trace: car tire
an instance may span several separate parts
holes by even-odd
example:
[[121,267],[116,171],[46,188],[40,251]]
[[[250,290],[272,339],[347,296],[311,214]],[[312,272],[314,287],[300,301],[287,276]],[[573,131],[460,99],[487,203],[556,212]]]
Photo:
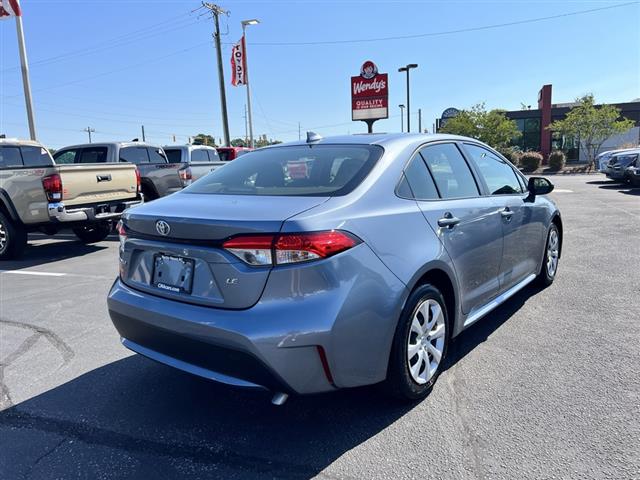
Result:
[[0,211],[0,260],[5,260],[17,258],[21,256],[27,244],[27,234],[25,229],[20,225],[15,224],[4,212]]
[[110,222],[103,222],[74,228],[73,231],[80,241],[86,244],[89,244],[99,242],[103,240],[111,233],[112,225]]
[[[389,363],[386,382],[387,389],[392,396],[407,401],[421,400],[429,394],[443,368],[451,333],[450,322],[444,299],[440,291],[432,285],[425,284],[417,287],[410,295],[403,310],[395,332]],[[434,353],[440,354],[439,361],[435,362]],[[409,358],[410,348],[417,353]],[[423,313],[428,312],[428,319]],[[429,328],[429,322],[434,325]]]
[[552,223],[549,229],[545,246],[544,256],[540,272],[539,273],[537,279],[538,284],[543,287],[551,286],[556,277],[559,264],[561,239],[558,227],[555,223]]

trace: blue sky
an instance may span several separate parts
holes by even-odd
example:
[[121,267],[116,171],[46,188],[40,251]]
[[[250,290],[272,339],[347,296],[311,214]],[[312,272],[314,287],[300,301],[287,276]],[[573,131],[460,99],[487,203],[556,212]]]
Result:
[[[223,53],[232,139],[244,136],[245,88],[230,86],[230,48],[241,35],[240,20],[258,18],[262,22],[248,31],[249,67],[252,83],[255,133],[286,141],[298,138],[298,125],[326,135],[367,131],[364,122],[351,122],[349,76],[358,74],[363,60],[372,59],[382,72],[389,72],[391,118],[375,123],[376,131],[399,131],[400,124],[398,104],[405,103],[404,77],[396,68],[407,63],[420,64],[412,73],[412,127],[417,128],[417,108],[423,110],[423,128],[430,128],[435,118],[448,106],[464,108],[483,101],[491,108],[519,109],[522,102],[535,107],[539,88],[552,82],[554,103],[566,102],[591,91],[599,102],[625,102],[640,96],[640,4],[518,25],[409,39],[313,45],[276,45],[272,44],[368,39],[450,31],[546,17],[626,3],[622,1],[391,1],[327,1],[219,1],[231,14],[223,19]],[[222,137],[212,20],[201,14],[198,1],[106,1],[22,0],[22,4],[39,140],[54,148],[87,141],[86,126],[95,128],[94,141],[140,137],[140,125],[144,124],[148,140],[162,144],[170,143],[174,133],[179,143],[200,131]],[[14,20],[0,21],[0,133],[28,138]]]

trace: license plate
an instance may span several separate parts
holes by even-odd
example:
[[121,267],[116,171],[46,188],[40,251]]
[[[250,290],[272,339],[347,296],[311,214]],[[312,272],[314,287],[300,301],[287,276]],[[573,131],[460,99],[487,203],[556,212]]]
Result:
[[190,294],[192,289],[194,266],[194,260],[178,257],[159,254],[154,257],[154,269],[152,277],[152,285],[160,289],[176,293],[185,293]]

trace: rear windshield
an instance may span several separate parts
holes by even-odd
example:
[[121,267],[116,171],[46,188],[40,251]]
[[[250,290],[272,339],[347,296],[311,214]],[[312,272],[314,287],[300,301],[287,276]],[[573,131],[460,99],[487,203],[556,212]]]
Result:
[[187,193],[243,195],[298,196],[338,196],[347,194],[360,184],[384,152],[381,147],[370,145],[314,145],[308,146],[275,147],[249,152],[222,168],[215,170],[183,191]]

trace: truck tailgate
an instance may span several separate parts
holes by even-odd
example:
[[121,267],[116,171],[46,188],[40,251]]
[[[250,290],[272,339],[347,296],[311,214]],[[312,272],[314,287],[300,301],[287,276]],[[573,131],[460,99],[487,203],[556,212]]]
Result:
[[66,206],[82,205],[136,198],[137,192],[136,166],[128,163],[117,164],[111,163],[104,164],[61,165],[57,167],[62,181],[63,193],[62,199]]

